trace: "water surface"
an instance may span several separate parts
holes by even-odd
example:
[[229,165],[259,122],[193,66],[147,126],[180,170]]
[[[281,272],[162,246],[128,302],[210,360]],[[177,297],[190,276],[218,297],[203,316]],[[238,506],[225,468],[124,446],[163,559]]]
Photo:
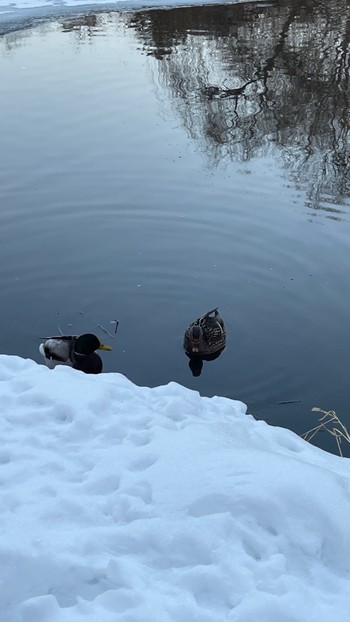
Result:
[[[350,425],[348,402],[350,336],[348,331],[350,231],[349,146],[349,53],[350,19],[346,2],[331,3],[305,2],[212,6],[136,12],[89,14],[33,24],[0,37],[0,78],[2,86],[0,129],[3,156],[0,171],[1,236],[0,261],[2,308],[1,352],[39,359],[37,337],[64,332],[93,331],[113,346],[113,353],[103,355],[105,371],[119,371],[138,384],[153,386],[174,380],[208,395],[223,395],[247,401],[252,413],[301,433],[316,422],[311,406],[333,409]],[[229,335],[227,350],[215,361],[205,363],[200,377],[193,377],[182,349],[182,335],[188,324],[200,314],[219,304]],[[102,328],[113,334],[115,318],[120,322],[117,337],[109,338]],[[332,449],[328,438],[319,439],[320,445]],[[275,404],[287,400],[301,400],[288,406]]]

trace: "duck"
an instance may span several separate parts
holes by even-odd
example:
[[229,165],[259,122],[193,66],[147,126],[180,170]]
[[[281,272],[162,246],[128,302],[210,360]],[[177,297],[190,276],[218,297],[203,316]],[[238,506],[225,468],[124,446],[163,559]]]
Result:
[[224,322],[219,312],[218,307],[216,307],[201,316],[191,323],[184,335],[183,346],[187,355],[191,357],[205,357],[222,352],[226,345],[226,331]]
[[48,337],[44,338],[44,342],[40,344],[39,351],[44,358],[47,366],[52,369],[58,365],[67,365],[88,374],[97,374],[102,372],[103,364],[101,359],[96,350],[103,350],[110,351],[112,348],[100,342],[97,336],[91,333],[87,333],[79,336],[73,335],[65,335]]

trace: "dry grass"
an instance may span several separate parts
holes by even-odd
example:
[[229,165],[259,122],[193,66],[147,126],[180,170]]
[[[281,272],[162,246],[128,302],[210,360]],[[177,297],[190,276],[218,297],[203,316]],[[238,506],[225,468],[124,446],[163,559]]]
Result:
[[312,408],[312,412],[319,412],[324,414],[318,419],[319,424],[301,435],[304,440],[309,441],[320,431],[325,431],[332,435],[336,440],[338,451],[340,456],[343,457],[343,453],[341,447],[341,443],[344,438],[350,444],[350,436],[348,430],[342,423],[334,411],[325,411],[317,407]]

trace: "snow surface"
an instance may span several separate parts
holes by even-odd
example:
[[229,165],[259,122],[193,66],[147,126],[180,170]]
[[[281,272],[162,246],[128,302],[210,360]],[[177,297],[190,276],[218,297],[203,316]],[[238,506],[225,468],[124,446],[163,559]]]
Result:
[[287,430],[274,428],[245,414],[244,404],[221,397],[206,398],[175,383],[154,388],[138,387],[118,373],[90,376],[63,366],[52,371],[29,360],[4,355],[0,357],[0,397],[2,405],[0,461],[0,606],[2,622],[288,622],[348,622],[350,603],[350,494],[349,461],[323,452]]

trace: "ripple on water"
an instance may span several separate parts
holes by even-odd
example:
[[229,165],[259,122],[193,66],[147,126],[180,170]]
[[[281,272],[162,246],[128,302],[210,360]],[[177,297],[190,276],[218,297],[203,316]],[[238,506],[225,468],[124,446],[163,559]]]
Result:
[[[224,25],[228,10],[237,12],[236,26],[243,36],[250,17],[247,7],[192,9],[187,18],[195,12],[198,31],[191,27],[186,47],[171,38],[169,54],[155,58],[154,47],[122,14],[100,15],[92,32],[85,24],[49,23],[2,40],[0,78],[4,88],[4,105],[0,125],[4,157],[0,173],[1,230],[0,265],[3,323],[6,328],[2,345],[4,351],[38,358],[36,336],[57,333],[58,324],[64,331],[83,332],[118,318],[120,325],[111,355],[103,355],[106,371],[120,371],[142,385],[163,384],[173,379],[206,394],[228,394],[241,399],[272,399],[312,393],[319,405],[344,392],[347,354],[348,265],[349,249],[348,223],[349,203],[345,190],[343,196],[301,178],[296,151],[289,151],[272,130],[267,132],[271,112],[250,107],[245,116],[229,97],[209,98],[198,75],[197,42],[213,51],[208,80],[229,85],[232,50],[227,39],[213,33],[212,12],[219,11]],[[204,365],[201,377],[193,378],[182,350],[182,334],[191,320],[218,304],[228,327],[228,346],[220,358]],[[283,6],[259,8],[260,27],[283,18]],[[254,130],[258,135],[254,151],[254,135],[245,150],[239,139],[252,114],[255,120]],[[164,34],[164,12],[152,13],[154,33]],[[264,42],[245,39],[247,54]],[[245,60],[235,55],[237,66]]]

